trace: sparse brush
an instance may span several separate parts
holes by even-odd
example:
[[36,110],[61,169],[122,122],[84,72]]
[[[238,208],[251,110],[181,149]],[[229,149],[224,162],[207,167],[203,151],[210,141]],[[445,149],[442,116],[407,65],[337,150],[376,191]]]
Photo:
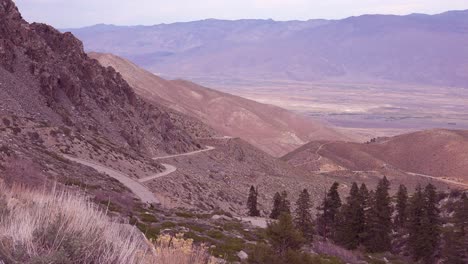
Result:
[[195,247],[190,240],[184,240],[180,237],[170,239],[170,243],[165,242],[169,237],[162,236],[154,245],[146,240],[140,231],[130,225],[122,224],[112,221],[88,199],[84,195],[61,190],[54,189],[47,191],[35,191],[19,186],[8,188],[0,183],[0,260],[6,263],[96,263],[134,264],[169,263],[184,264],[193,263],[200,264],[209,263],[209,256],[205,247]]
[[155,257],[156,263],[161,264],[186,264],[190,263],[195,264],[213,264],[218,263],[208,252],[208,248],[204,245],[194,245],[192,239],[184,239],[183,234],[179,234],[175,236],[164,235],[159,237],[153,244],[153,252],[155,253]]

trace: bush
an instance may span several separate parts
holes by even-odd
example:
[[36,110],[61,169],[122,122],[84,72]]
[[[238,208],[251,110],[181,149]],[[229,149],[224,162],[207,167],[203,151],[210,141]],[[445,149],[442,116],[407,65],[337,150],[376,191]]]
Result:
[[133,263],[138,263],[139,255],[147,246],[140,232],[130,227],[111,222],[103,212],[98,210],[96,205],[81,196],[62,191],[52,190],[52,192],[35,192],[24,188],[16,187],[9,189],[0,184],[0,193],[4,194],[8,202],[6,210],[2,210],[0,229],[0,258],[8,263],[78,263]]
[[62,264],[83,263],[148,264],[206,264],[215,263],[204,246],[195,246],[192,239],[185,240],[180,236],[174,237],[164,236],[157,238],[155,243],[151,243],[134,227],[113,222],[88,199],[81,195],[54,189],[50,191],[34,191],[21,187],[6,188],[3,184],[0,185],[0,259],[5,263],[20,263],[41,264],[58,263]]

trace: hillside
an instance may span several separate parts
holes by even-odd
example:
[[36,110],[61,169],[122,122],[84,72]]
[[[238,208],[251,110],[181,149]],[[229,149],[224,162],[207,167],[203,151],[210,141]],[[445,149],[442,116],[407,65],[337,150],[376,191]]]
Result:
[[43,121],[52,126],[65,126],[86,136],[99,134],[114,144],[151,154],[162,153],[175,153],[197,149],[197,142],[184,131],[172,123],[167,112],[163,108],[147,103],[137,96],[117,72],[110,68],[104,68],[84,53],[82,43],[70,33],[63,34],[48,25],[34,23],[30,24],[23,20],[13,3],[3,0],[0,12],[2,28],[0,35],[2,41],[0,45],[1,55],[0,80],[1,115],[14,115],[23,118],[30,118],[36,122]]
[[[119,207],[119,213],[125,216],[132,215],[142,203],[158,201],[164,206],[158,208],[188,207],[195,210],[210,211],[222,208],[237,215],[245,215],[244,199],[251,184],[261,184],[266,189],[262,195],[265,209],[269,207],[269,199],[276,192],[286,188],[295,194],[304,185],[310,186],[312,194],[321,195],[320,190],[329,183],[324,177],[309,177],[308,173],[298,170],[239,139],[218,137],[197,120],[160,104],[147,96],[136,94],[120,74],[110,67],[103,67],[83,51],[81,42],[68,33],[63,34],[51,27],[43,24],[30,24],[23,20],[13,1],[0,0],[1,37],[0,48],[0,99],[0,162],[1,178],[9,185],[19,183],[31,186],[58,185],[86,191],[95,202]],[[206,134],[196,134],[205,128],[209,139],[204,139]],[[196,125],[201,127],[194,130],[187,130]]]
[[316,171],[348,170],[361,172],[366,171],[386,171],[390,170],[397,171],[412,175],[418,174],[443,178],[459,182],[468,183],[468,132],[463,130],[429,130],[405,134],[388,138],[379,138],[372,142],[362,144],[346,142],[312,142],[286,155],[282,159],[294,166],[310,169]]
[[86,51],[106,52],[115,54],[131,60],[151,71],[165,76],[190,78],[217,85],[240,81],[282,80],[307,81],[331,81],[341,83],[384,83],[389,82],[396,83],[468,87],[468,39],[465,35],[468,31],[468,11],[453,11],[436,15],[415,14],[404,16],[382,15],[366,15],[339,20],[317,20],[281,22],[269,20],[240,20],[234,21],[210,20],[149,26],[125,26],[99,25],[78,29],[68,29],[85,42]]
[[216,130],[220,135],[238,137],[242,138],[251,144],[274,156],[281,156],[311,140],[335,140],[347,138],[329,127],[316,120],[306,118],[278,107],[259,103],[246,99],[204,87],[191,82],[180,80],[169,81],[154,75],[140,68],[129,61],[110,54],[89,53],[89,56],[96,59],[104,66],[111,66],[119,72],[141,97],[151,100],[183,113],[197,118]]

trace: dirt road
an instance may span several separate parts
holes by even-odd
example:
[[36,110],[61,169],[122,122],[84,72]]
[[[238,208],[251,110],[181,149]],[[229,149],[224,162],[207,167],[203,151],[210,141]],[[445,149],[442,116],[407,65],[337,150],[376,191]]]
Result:
[[145,203],[154,204],[152,203],[158,204],[161,202],[155,197],[153,193],[140,183],[127,175],[123,173],[95,162],[73,157],[65,155],[63,156],[70,160],[84,165],[93,168],[99,172],[107,174],[111,177],[116,179],[128,188]]

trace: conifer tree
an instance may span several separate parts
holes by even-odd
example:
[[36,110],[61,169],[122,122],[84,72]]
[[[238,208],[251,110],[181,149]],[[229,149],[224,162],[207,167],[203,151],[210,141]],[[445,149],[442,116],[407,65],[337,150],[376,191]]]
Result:
[[298,199],[296,203],[295,216],[294,221],[297,228],[301,231],[304,238],[308,241],[312,241],[314,228],[313,225],[313,221],[311,211],[312,206],[309,193],[306,188],[300,194]]
[[338,191],[339,183],[334,182],[330,189],[324,198],[322,205],[318,207],[319,213],[317,217],[317,227],[319,234],[326,238],[333,237],[336,229],[336,221],[337,215],[342,204]]
[[364,209],[361,198],[359,189],[357,184],[353,183],[348,197],[346,203],[342,207],[338,219],[338,224],[336,238],[336,242],[340,244],[348,249],[356,249],[360,242],[360,238],[364,229]]
[[407,188],[403,185],[400,185],[397,193],[396,204],[396,211],[397,213],[394,222],[395,229],[399,229],[404,228],[407,222],[408,198]]
[[417,261],[421,259],[425,254],[424,241],[423,242],[424,236],[422,235],[423,229],[422,225],[425,212],[424,211],[425,202],[421,186],[418,186],[415,191],[410,200],[409,206],[408,217],[408,232],[409,230],[408,244],[409,250],[413,260]]
[[465,192],[461,195],[460,199],[457,204],[455,209],[454,220],[456,228],[458,229],[462,236],[467,237],[468,235],[468,198],[466,193]]
[[390,183],[385,176],[382,180],[380,180],[376,189],[369,213],[369,218],[367,219],[368,235],[366,241],[366,248],[371,252],[382,252],[390,250],[391,246],[392,217],[392,208],[389,193]]
[[444,238],[444,248],[442,253],[443,259],[443,263],[450,264],[462,264],[466,263],[467,256],[466,255],[466,249],[463,243],[463,237],[461,233],[455,230],[445,231]]
[[281,200],[280,213],[284,213],[291,214],[291,208],[290,203],[287,197],[288,196],[286,191],[283,191],[281,194]]
[[455,209],[454,219],[455,229],[458,235],[455,237],[459,240],[454,242],[459,244],[463,250],[460,253],[461,257],[463,257],[468,263],[468,197],[465,191],[461,196],[459,200]]
[[423,192],[420,186],[419,186],[411,199],[409,214],[408,228],[409,232],[408,245],[412,256],[415,261],[422,261],[425,263],[433,263],[436,252],[440,243],[440,226],[439,213],[436,189],[431,183],[425,187]]
[[250,189],[248,198],[247,202],[247,206],[249,211],[249,216],[256,217],[260,216],[260,213],[257,207],[257,203],[258,191],[254,186],[251,186]]
[[368,227],[367,220],[370,208],[370,204],[371,194],[368,190],[367,186],[363,183],[362,183],[360,187],[359,193],[361,201],[363,211],[361,212],[363,213],[362,218],[362,223],[359,238],[360,236],[360,244],[364,244],[366,238],[368,234]]
[[274,196],[273,201],[273,208],[270,215],[270,218],[274,219],[278,219],[278,218],[281,214],[282,213],[291,214],[290,207],[290,203],[288,199],[287,198],[287,192],[285,191],[284,190],[281,194],[277,192]]
[[281,208],[282,200],[280,193],[276,192],[273,199],[273,208],[270,214],[270,218],[274,219],[278,219],[278,216],[279,218]]
[[423,226],[422,224],[423,231],[422,235],[424,236],[425,253],[423,257],[425,263],[434,263],[434,255],[438,248],[440,243],[440,227],[439,210],[437,206],[438,205],[437,194],[435,186],[429,183],[424,190],[424,198],[425,202],[424,211]]
[[295,228],[291,214],[281,213],[279,217],[277,222],[273,222],[268,225],[266,232],[271,245],[275,251],[279,256],[284,257],[289,250],[297,250],[301,248],[305,241],[301,234],[301,232]]

